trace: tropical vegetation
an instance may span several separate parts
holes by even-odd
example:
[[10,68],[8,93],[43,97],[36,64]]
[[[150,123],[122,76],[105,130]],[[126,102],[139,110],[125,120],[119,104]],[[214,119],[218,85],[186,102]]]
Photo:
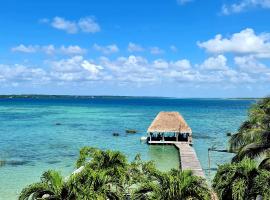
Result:
[[270,98],[269,97],[260,100],[250,108],[248,118],[240,127],[236,134],[232,135],[229,142],[230,151],[235,153],[231,163],[219,166],[218,170],[213,181],[213,187],[217,194],[220,200],[237,200],[256,199],[260,197],[262,199],[270,199]]
[[230,164],[226,164],[219,167],[216,175],[213,181],[213,187],[218,195],[219,199],[224,200],[239,200],[256,199],[259,195],[264,199],[270,199],[270,172],[266,170],[258,168],[257,163],[253,160],[249,158],[242,159],[242,161]]
[[181,171],[174,169],[168,172],[162,172],[157,169],[152,161],[148,162],[142,161],[138,154],[132,162],[128,162],[126,156],[118,151],[102,150],[90,147],[85,147],[80,150],[80,155],[76,163],[77,170],[68,177],[64,178],[60,173],[52,170],[45,172],[41,177],[40,182],[32,184],[23,189],[18,200],[35,200],[39,199],[62,200],[72,200],[76,199],[81,200],[124,200],[128,199],[145,200],[149,199],[164,200],[183,200],[187,199],[192,200],[205,200],[210,199],[210,191],[204,179],[193,175],[191,171]]
[[233,135],[230,139],[229,143],[231,151],[236,153],[236,155],[233,159],[233,161],[239,161],[247,157],[257,159],[259,159],[265,167],[267,163],[270,164],[269,160],[270,154],[270,97],[261,100],[257,103],[253,105],[249,111],[248,118],[240,127],[237,133]]

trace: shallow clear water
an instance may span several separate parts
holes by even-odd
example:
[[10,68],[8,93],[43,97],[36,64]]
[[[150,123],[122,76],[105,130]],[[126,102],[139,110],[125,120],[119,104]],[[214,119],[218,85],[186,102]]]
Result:
[[[25,185],[38,181],[42,172],[48,169],[56,169],[67,175],[74,170],[74,163],[78,155],[78,150],[85,145],[108,149],[120,150],[126,154],[130,160],[139,152],[144,160],[154,160],[160,169],[165,170],[179,167],[178,152],[173,146],[149,146],[140,142],[140,137],[145,135],[146,130],[159,111],[180,111],[192,129],[194,146],[204,170],[208,168],[207,148],[214,146],[220,149],[226,148],[228,138],[225,133],[235,131],[246,117],[248,107],[255,101],[249,100],[196,99],[137,98],[92,98],[86,99],[68,98],[66,99],[0,99],[0,160],[5,161],[5,164],[0,165],[0,200],[16,199],[20,191]],[[216,165],[230,160],[232,155],[224,153],[211,152],[211,172],[210,177],[214,176]],[[140,131],[136,134],[126,134],[125,129],[135,129]],[[120,133],[119,137],[112,136],[114,132]],[[210,174],[207,170],[206,175]]]

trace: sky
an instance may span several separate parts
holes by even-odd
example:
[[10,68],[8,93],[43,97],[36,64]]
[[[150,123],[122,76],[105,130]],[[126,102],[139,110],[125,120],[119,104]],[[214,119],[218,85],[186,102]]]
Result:
[[56,94],[79,95],[108,95],[141,96],[194,97],[262,97],[270,94],[270,0],[135,0],[48,0],[44,1],[28,0],[2,0],[0,9],[0,94]]

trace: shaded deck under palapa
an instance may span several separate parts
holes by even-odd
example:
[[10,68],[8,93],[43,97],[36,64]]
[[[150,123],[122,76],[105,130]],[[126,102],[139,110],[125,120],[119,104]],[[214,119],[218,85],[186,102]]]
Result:
[[205,178],[205,175],[198,159],[196,153],[194,149],[191,145],[192,145],[192,131],[182,116],[177,112],[160,112],[153,121],[148,129],[148,136],[147,140],[148,144],[164,144],[175,145],[179,152],[179,157],[181,170],[190,170],[196,175]]

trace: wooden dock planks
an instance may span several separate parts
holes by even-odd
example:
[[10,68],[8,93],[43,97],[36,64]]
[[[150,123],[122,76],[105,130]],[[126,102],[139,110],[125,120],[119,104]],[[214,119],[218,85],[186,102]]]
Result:
[[184,142],[178,142],[173,144],[178,148],[179,152],[181,169],[184,170],[192,170],[192,171],[194,174],[203,178],[205,178],[205,175],[203,171],[200,163],[198,159],[195,151],[193,147],[191,147],[188,143]]

